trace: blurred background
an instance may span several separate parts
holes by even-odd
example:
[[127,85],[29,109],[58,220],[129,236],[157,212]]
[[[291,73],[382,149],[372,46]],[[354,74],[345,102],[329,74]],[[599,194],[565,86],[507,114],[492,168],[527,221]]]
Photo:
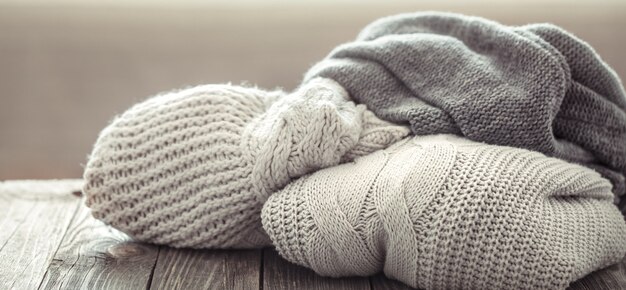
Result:
[[117,114],[121,113],[131,105],[161,91],[205,83],[244,82],[268,88],[281,87],[288,90],[295,88],[308,68],[321,59],[336,45],[352,40],[363,26],[379,17],[397,13],[421,10],[443,10],[487,17],[508,25],[518,25],[537,22],[550,22],[561,26],[590,43],[621,77],[626,76],[626,0],[584,0],[580,1],[554,0],[515,1],[509,0],[429,1],[354,1],[341,0],[277,1],[232,0],[228,1],[189,1],[102,0],[98,1],[26,0],[12,1],[0,0],[0,180],[31,178],[73,178],[82,176],[82,167],[100,130]]

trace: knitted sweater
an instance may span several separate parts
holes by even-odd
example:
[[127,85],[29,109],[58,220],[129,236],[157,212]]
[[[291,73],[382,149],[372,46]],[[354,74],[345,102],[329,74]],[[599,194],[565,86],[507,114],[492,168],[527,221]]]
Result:
[[324,276],[372,275],[380,271],[411,286],[426,289],[561,289],[582,276],[620,260],[626,253],[626,223],[618,210],[612,203],[611,183],[592,170],[535,152],[516,148],[482,144],[451,136],[442,135],[408,138],[387,149],[357,159],[353,162],[321,170],[296,180],[269,198],[262,211],[263,225],[281,255],[289,261],[308,267]]
[[491,144],[512,146],[537,151],[596,169],[614,183],[614,192],[620,195],[625,192],[624,177],[626,170],[626,97],[619,78],[588,44],[558,27],[548,24],[536,24],[517,27],[511,27],[481,18],[448,13],[420,12],[383,18],[368,25],[359,35],[355,41],[339,46],[308,72],[305,81],[319,76],[333,79],[343,86],[356,102],[366,104],[379,118],[398,123],[409,124],[416,135],[451,133]]
[[261,207],[269,195],[281,188],[295,178],[318,169],[338,164],[383,148],[405,137],[409,132],[408,128],[391,124],[378,119],[362,105],[356,105],[350,101],[345,91],[331,80],[320,79],[308,83],[291,94],[225,85],[207,85],[156,96],[134,106],[111,122],[101,133],[90,156],[84,172],[86,203],[91,209],[93,216],[141,241],[178,247],[209,248],[245,248],[268,246],[270,242],[261,225],[260,218]]

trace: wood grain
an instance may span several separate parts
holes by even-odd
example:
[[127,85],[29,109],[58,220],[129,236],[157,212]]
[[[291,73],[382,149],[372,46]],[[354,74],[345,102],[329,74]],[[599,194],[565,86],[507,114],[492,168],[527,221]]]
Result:
[[92,217],[89,210],[81,203],[78,211],[71,223],[68,231],[52,261],[41,284],[40,289],[147,289],[151,278],[158,254],[158,246],[132,242],[128,236],[106,225]]
[[204,250],[176,249],[163,247],[160,253],[150,289],[259,289],[260,270],[261,264],[261,250]]
[[624,257],[620,263],[598,270],[576,281],[570,285],[569,290],[585,290],[608,289],[621,290],[626,288],[626,257]]
[[394,280],[389,279],[387,278],[382,274],[378,274],[378,275],[370,277],[370,281],[372,289],[373,290],[409,290],[414,289],[401,282]]
[[370,284],[368,278],[360,277],[340,278],[342,279],[323,277],[318,275],[309,269],[292,264],[281,258],[275,250],[271,249],[265,249],[263,259],[263,289],[329,289],[327,290],[336,289],[370,289]]
[[27,192],[20,194],[19,186],[23,183],[3,182],[0,186],[0,234],[0,289],[35,289],[40,283],[67,230],[69,224],[76,211],[80,200],[67,191],[62,194],[58,192],[48,192],[37,185],[33,186],[34,194]]

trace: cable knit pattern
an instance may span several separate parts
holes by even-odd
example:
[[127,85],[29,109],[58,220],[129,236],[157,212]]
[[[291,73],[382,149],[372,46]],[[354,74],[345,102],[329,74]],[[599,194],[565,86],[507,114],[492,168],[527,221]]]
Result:
[[487,145],[447,135],[409,137],[389,148],[357,159],[353,162],[321,170],[292,182],[281,191],[271,196],[263,208],[262,217],[263,225],[281,255],[289,261],[308,267],[325,276],[372,275],[380,271],[413,287],[428,289],[561,289],[584,275],[618,261],[626,254],[626,225],[621,214],[612,203],[611,183],[592,170],[535,152],[511,147]]
[[349,100],[347,93],[332,81],[321,79],[309,83],[291,94],[225,85],[206,85],[154,97],[136,105],[117,118],[101,132],[86,167],[84,175],[86,183],[83,189],[93,216],[125,232],[140,241],[179,247],[206,248],[242,248],[269,246],[269,239],[262,229],[260,218],[261,207],[269,195],[301,175],[357,157],[385,147],[408,135],[409,128],[380,121],[362,105],[356,105]]
[[[417,135],[448,133],[491,144],[517,147],[537,151],[596,169],[614,183],[614,192],[621,196],[626,190],[624,175],[626,168],[626,94],[618,76],[587,43],[558,27],[550,24],[535,24],[517,27],[506,26],[483,18],[440,12],[418,12],[390,16],[375,21],[364,28],[355,41],[338,46],[323,60],[310,69],[305,79],[324,77],[333,79],[343,86],[357,103],[366,104],[378,116],[388,121],[411,124],[412,131]],[[626,200],[621,205],[626,214]]]

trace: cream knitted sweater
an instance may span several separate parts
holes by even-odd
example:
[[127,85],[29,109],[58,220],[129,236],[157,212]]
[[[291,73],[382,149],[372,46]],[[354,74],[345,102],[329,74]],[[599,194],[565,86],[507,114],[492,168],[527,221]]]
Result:
[[270,197],[263,209],[263,225],[281,255],[289,261],[308,267],[325,276],[372,275],[380,271],[411,286],[427,289],[560,289],[586,274],[620,260],[626,253],[626,225],[622,216],[612,201],[611,184],[592,170],[528,150],[478,143],[447,135],[408,138],[389,148],[357,159],[353,162],[321,170],[292,182],[283,190]]
[[268,246],[270,242],[261,226],[260,217],[261,207],[268,196],[299,176],[323,168],[378,150],[401,139],[409,133],[408,128],[381,121],[362,105],[356,105],[350,101],[346,92],[332,81],[320,79],[307,84],[291,94],[225,85],[206,85],[157,96],[136,105],[117,118],[101,132],[86,166],[84,176],[86,183],[83,189],[93,216],[127,233],[136,240],[178,247],[209,248],[244,248]]

